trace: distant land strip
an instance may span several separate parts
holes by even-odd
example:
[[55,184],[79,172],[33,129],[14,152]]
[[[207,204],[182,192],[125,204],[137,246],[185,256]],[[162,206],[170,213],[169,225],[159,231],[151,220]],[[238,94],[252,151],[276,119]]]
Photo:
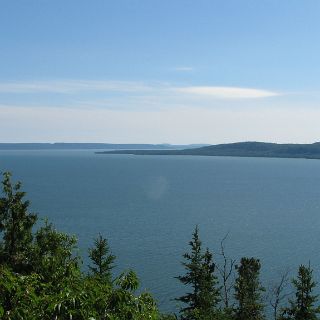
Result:
[[179,145],[163,144],[124,144],[102,143],[62,143],[57,143],[0,143],[0,150],[80,150],[84,149],[99,150],[106,150],[139,149],[147,150],[150,149],[154,150],[171,149],[180,149],[193,148],[197,147],[204,146],[204,144]]
[[221,144],[176,150],[119,150],[96,152],[98,154],[120,154],[143,155],[170,155],[174,156],[181,155],[204,156],[221,156],[244,157],[257,157],[280,158],[295,158],[316,159],[320,159],[320,142],[309,144],[282,144],[258,142],[240,142],[238,143]]

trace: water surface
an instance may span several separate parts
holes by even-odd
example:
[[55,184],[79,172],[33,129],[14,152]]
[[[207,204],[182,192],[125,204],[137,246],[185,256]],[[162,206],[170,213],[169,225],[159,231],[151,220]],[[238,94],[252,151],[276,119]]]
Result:
[[171,299],[180,295],[183,289],[174,277],[183,272],[180,262],[195,225],[199,225],[201,238],[205,246],[217,252],[220,240],[228,232],[227,252],[231,257],[252,256],[259,257],[262,262],[262,276],[265,284],[277,277],[278,271],[286,267],[297,268],[300,263],[311,263],[315,270],[315,277],[319,279],[320,254],[318,249],[320,244],[320,160],[177,156],[96,155],[90,150],[43,151],[0,151],[0,171],[11,170],[15,179],[21,180],[34,209],[41,216],[47,216],[60,229],[78,236],[81,252],[84,256],[94,237],[100,232],[108,238],[113,251],[117,258],[117,271],[130,268],[136,270],[142,282],[142,287],[152,291],[164,311],[173,310],[176,304]]

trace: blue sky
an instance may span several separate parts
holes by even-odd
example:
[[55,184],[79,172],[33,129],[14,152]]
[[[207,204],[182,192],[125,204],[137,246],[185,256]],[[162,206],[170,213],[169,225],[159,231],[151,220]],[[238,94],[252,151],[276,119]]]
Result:
[[177,143],[216,143],[249,140],[284,142],[310,142],[320,140],[320,127],[317,121],[320,116],[320,18],[320,2],[316,0],[225,0],[221,1],[155,0],[90,0],[54,0],[1,0],[0,8],[0,142],[43,142],[47,141]]

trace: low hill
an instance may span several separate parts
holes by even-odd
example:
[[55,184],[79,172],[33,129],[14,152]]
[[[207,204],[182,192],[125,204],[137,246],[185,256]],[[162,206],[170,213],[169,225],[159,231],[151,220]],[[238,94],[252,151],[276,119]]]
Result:
[[247,157],[262,157],[285,158],[297,158],[320,159],[320,144],[319,142],[311,144],[282,144],[258,142],[241,142],[235,143],[214,145],[197,148],[178,150],[124,150],[96,152],[100,154],[122,154],[145,155],[185,155],[208,156],[224,156]]

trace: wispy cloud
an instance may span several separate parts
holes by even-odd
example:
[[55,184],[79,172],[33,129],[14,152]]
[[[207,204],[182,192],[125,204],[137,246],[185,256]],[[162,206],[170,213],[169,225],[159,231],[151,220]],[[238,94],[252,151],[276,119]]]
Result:
[[281,95],[278,93],[273,91],[257,89],[250,88],[230,87],[208,86],[192,86],[188,87],[184,87],[176,88],[175,91],[182,93],[209,97],[221,99],[252,99],[272,97]]
[[101,91],[106,92],[110,92],[114,91],[121,92],[136,92],[147,91],[151,89],[151,88],[143,83],[139,82],[121,81],[105,81],[77,80],[64,80],[60,81],[58,80],[56,81],[39,81],[17,82],[12,82],[0,83],[0,93],[59,93],[64,94],[82,92],[84,91],[89,92]]
[[[171,98],[174,94],[174,98],[184,97],[186,94],[195,97],[205,97],[208,99],[252,99],[272,97],[281,95],[280,93],[273,91],[262,89],[237,87],[219,86],[178,86],[174,84],[159,82],[155,82],[151,83],[134,81],[104,81],[82,80],[57,80],[55,81],[37,81],[15,82],[0,82],[0,93],[47,93],[70,94],[86,93],[91,94],[98,92],[104,94],[115,92],[127,94],[133,93],[144,97],[151,96],[161,98]],[[189,69],[189,67],[182,67],[179,69]]]
[[194,68],[189,66],[178,66],[180,67],[175,67],[174,69],[175,71],[184,72],[189,72],[194,71]]

